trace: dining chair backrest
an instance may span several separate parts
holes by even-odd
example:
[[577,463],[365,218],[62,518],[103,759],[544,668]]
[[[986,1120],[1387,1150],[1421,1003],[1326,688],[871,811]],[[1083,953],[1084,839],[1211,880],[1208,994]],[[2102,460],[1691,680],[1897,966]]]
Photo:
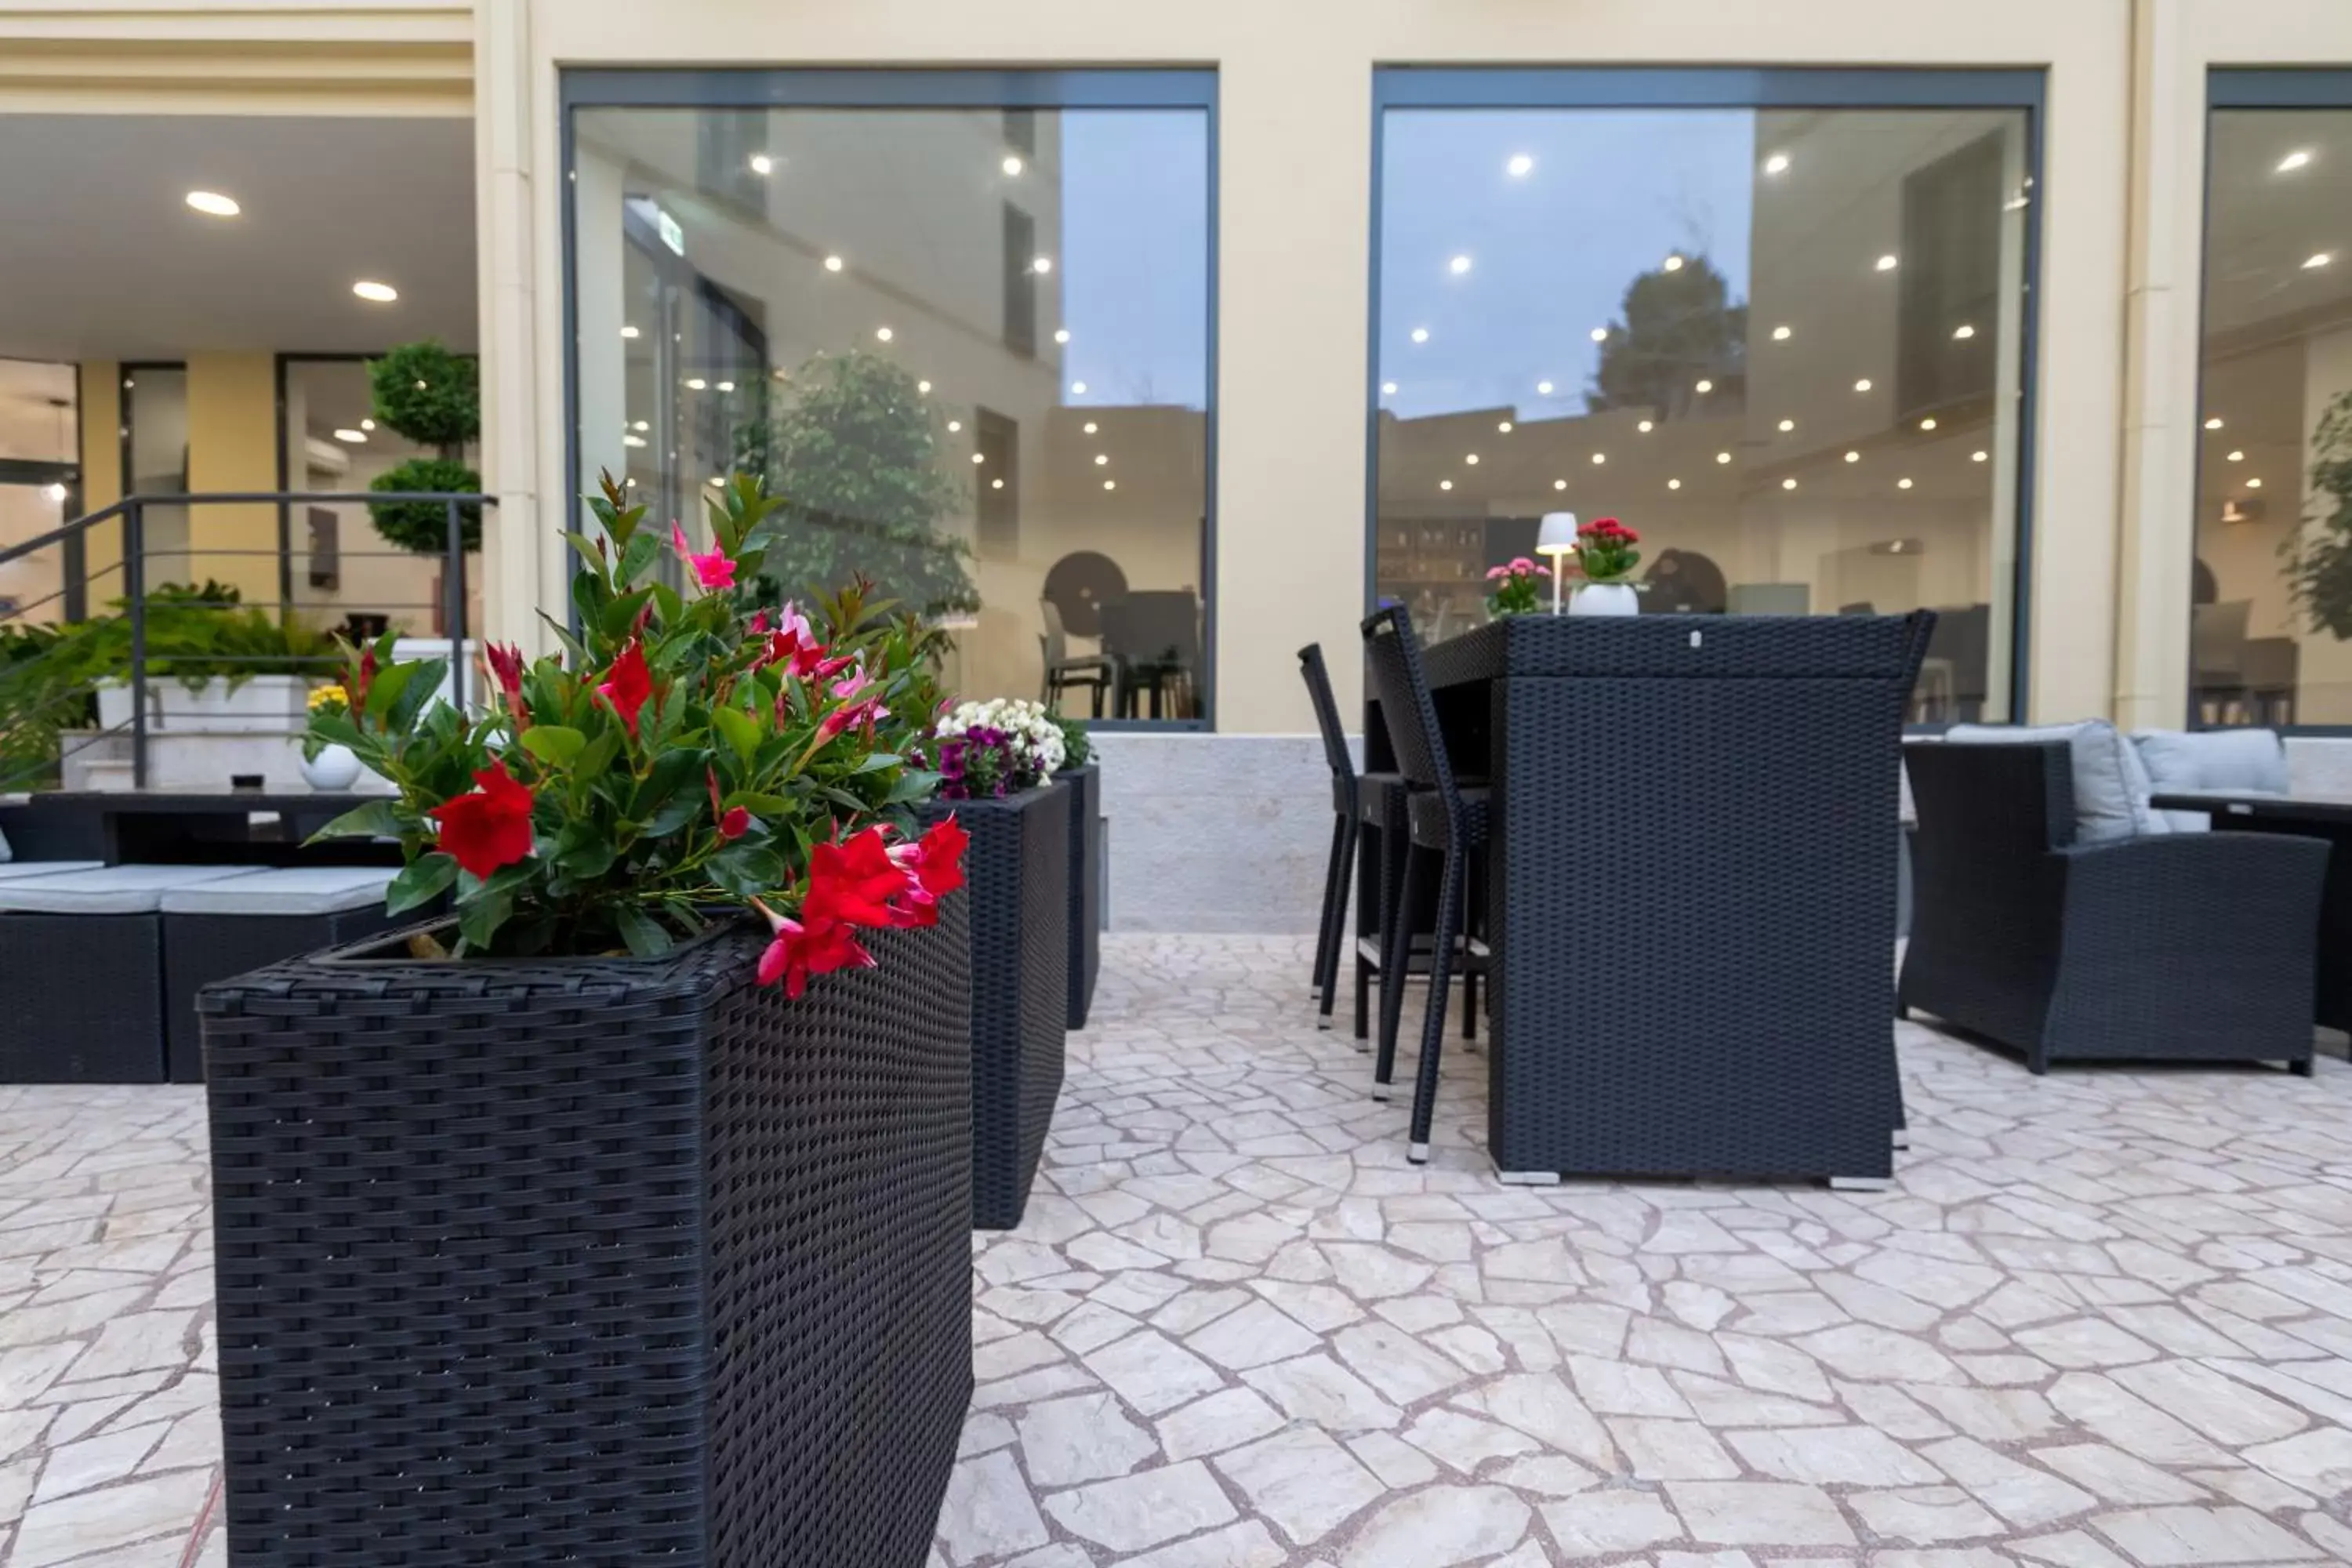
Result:
[[1349,780],[1354,777],[1354,769],[1319,642],[1297,650],[1302,672],[1314,709],[1328,766],[1335,780]]
[[1049,668],[1059,664],[1068,657],[1066,630],[1058,606],[1051,598],[1041,598],[1039,604],[1045,629],[1043,636],[1044,652]]
[[2193,669],[2199,685],[2228,684],[2242,678],[2251,610],[2251,602],[2242,600],[2192,606],[2192,640]]
[[1451,812],[1459,804],[1455,781],[1440,733],[1433,700],[1422,662],[1422,652],[1407,608],[1392,604],[1375,612],[1362,623],[1367,668],[1402,777],[1410,786],[1437,789]]
[[1200,663],[1199,599],[1191,590],[1142,590],[1103,603],[1099,608],[1105,649],[1136,664],[1166,664],[1193,670]]

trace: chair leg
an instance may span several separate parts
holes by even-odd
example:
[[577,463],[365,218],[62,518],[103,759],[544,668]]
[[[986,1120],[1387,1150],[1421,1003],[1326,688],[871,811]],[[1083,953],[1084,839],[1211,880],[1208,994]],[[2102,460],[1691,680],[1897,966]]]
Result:
[[1331,1026],[1340,956],[1349,942],[1348,935],[1350,888],[1360,828],[1355,818],[1345,820],[1337,860],[1337,880],[1332,898],[1332,910],[1328,922],[1329,946],[1320,978],[1318,1028],[1328,1030]]
[[1477,1039],[1478,977],[1476,971],[1465,966],[1463,976],[1464,996],[1463,1019],[1463,1032],[1465,1042],[1474,1042]]
[[1360,1051],[1369,1049],[1369,1000],[1372,967],[1359,949],[1355,958],[1354,1017],[1354,1035],[1357,1049]]
[[1408,1155],[1412,1163],[1425,1163],[1429,1156],[1441,1050],[1446,1025],[1445,1013],[1454,941],[1462,930],[1465,899],[1463,855],[1459,850],[1448,850],[1444,857],[1433,941],[1428,1010],[1424,1022],[1421,1058],[1418,1064]]
[[[1404,993],[1409,981],[1413,938],[1419,910],[1428,900],[1428,863],[1433,853],[1407,845],[1403,885],[1386,939],[1381,978],[1381,1020],[1372,1099],[1385,1101],[1392,1083]],[[1443,1002],[1433,1003],[1442,1011]]]
[[1342,868],[1341,862],[1347,826],[1345,818],[1335,814],[1330,852],[1327,861],[1327,876],[1319,912],[1318,940],[1311,971],[1310,996],[1320,995],[1327,963],[1334,949],[1337,935],[1334,923]]

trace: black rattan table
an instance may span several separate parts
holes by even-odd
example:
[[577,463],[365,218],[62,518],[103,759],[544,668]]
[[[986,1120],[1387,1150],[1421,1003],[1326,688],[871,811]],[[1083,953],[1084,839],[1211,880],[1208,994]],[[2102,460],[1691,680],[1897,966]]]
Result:
[[[1552,1181],[1560,1174],[1810,1177],[1874,1185],[1891,1178],[1891,1136],[1902,1119],[1893,1030],[1901,731],[1906,702],[1934,616],[1509,617],[1429,648],[1425,664],[1456,772],[1489,779],[1497,797],[1487,897],[1491,986],[1489,1152],[1506,1181]],[[1385,728],[1373,714],[1367,726],[1369,768],[1387,766]]]
[[326,823],[383,795],[306,790],[243,790],[224,788],[207,790],[46,792],[34,795],[23,805],[0,809],[0,823],[18,858],[99,859],[110,865],[227,862],[248,864],[400,864],[398,847],[344,839],[306,852],[303,842]]
[[2352,1030],[2352,797],[2281,796],[2226,792],[2184,793],[2157,794],[2150,803],[2158,810],[2206,813],[2217,829],[2287,835],[2326,840],[2333,847],[2323,888],[2319,924],[2314,1016],[2316,1023],[2331,1028]]

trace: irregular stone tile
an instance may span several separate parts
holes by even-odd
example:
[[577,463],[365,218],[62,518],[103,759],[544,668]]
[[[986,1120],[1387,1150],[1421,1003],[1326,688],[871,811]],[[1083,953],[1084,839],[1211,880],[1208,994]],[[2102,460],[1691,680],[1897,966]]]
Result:
[[1073,1534],[1121,1552],[1140,1552],[1202,1530],[1232,1522],[1238,1515],[1202,1461],[1191,1461],[1046,1495],[1044,1510]]
[[1289,1555],[1276,1542],[1264,1524],[1249,1520],[1139,1555],[1121,1559],[1120,1568],[1282,1568]]
[[1638,1550],[1681,1536],[1682,1523],[1657,1495],[1645,1491],[1612,1489],[1590,1492],[1540,1507],[1541,1518],[1557,1548],[1570,1562],[1585,1556]]
[[1904,1486],[1936,1483],[1943,1479],[1936,1468],[1873,1428],[1848,1426],[1784,1431],[1733,1432],[1726,1437],[1752,1468],[1770,1477],[1822,1485]]
[[2022,1465],[1969,1438],[1957,1438],[1923,1446],[1919,1451],[2013,1527],[2030,1529],[2050,1524],[2095,1507],[2099,1500],[2093,1494],[2042,1470]]
[[1081,1358],[1087,1370],[1144,1415],[1156,1416],[1223,1385],[1223,1379],[1205,1363],[1155,1331],[1146,1330],[1088,1353]]
[[1853,1323],[1803,1335],[1794,1342],[1840,1375],[1855,1381],[1941,1384],[1963,1384],[1969,1381],[1956,1363],[1927,1343],[1891,1330],[1866,1323]]
[[1957,1488],[1929,1488],[1901,1491],[1863,1491],[1851,1496],[1847,1501],[1875,1536],[1923,1544],[1973,1539],[1998,1534],[2003,1530],[2002,1522]]
[[1453,1568],[1515,1547],[1525,1534],[1531,1512],[1526,1504],[1510,1492],[1496,1487],[1432,1486],[1387,1503],[1360,1526],[1341,1561],[1346,1568]]
[[1568,1364],[1579,1394],[1593,1411],[1605,1415],[1688,1418],[1694,1413],[1664,1375],[1653,1369],[1583,1356],[1570,1356]]
[[1248,1389],[1224,1389],[1160,1418],[1155,1427],[1166,1458],[1177,1462],[1244,1444],[1282,1427],[1286,1419],[1257,1394]]
[[1694,1421],[1612,1416],[1604,1423],[1626,1458],[1633,1478],[1643,1481],[1734,1479],[1742,1471],[1706,1426]]
[[1249,1498],[1255,1513],[1271,1521],[1293,1544],[1306,1546],[1318,1541],[1359,1510],[1387,1493],[1384,1484],[1339,1444],[1320,1430],[1299,1426],[1214,1457],[1210,1462]]
[[1618,1463],[1614,1446],[1599,1421],[1558,1374],[1528,1373],[1504,1377],[1454,1397],[1452,1404],[1523,1431],[1554,1449],[1606,1470],[1613,1470]]
[[2092,1373],[2074,1373],[2061,1378],[2048,1390],[2053,1406],[2116,1447],[2158,1465],[2226,1464],[2227,1455],[2183,1423],[2131,1394],[2109,1378]]
[[1298,1356],[1318,1349],[1323,1341],[1264,1300],[1254,1301],[1186,1337],[1187,1348],[1216,1363],[1236,1371]]
[[1694,1540],[1709,1545],[1851,1546],[1856,1543],[1854,1534],[1831,1496],[1815,1487],[1772,1482],[1741,1481],[1668,1482],[1665,1490]]
[[1318,1354],[1247,1371],[1241,1374],[1249,1384],[1264,1394],[1293,1419],[1309,1422],[1339,1432],[1395,1427],[1402,1420],[1402,1412],[1328,1355]]
[[12,1568],[51,1568],[66,1562],[153,1542],[145,1549],[158,1558],[170,1549],[159,1543],[170,1537],[173,1546],[184,1541],[212,1482],[209,1472],[184,1471],[79,1493],[30,1506],[23,1514],[8,1559]]
[[2270,1474],[2323,1498],[2338,1498],[2352,1492],[2352,1432],[2332,1426],[2245,1448],[2242,1457]]
[[2308,1543],[2249,1509],[2179,1507],[2138,1510],[2095,1515],[2089,1526],[2145,1568],[2177,1568],[2180,1565],[2231,1563],[2314,1561],[2322,1555]]
[[1427,1349],[1402,1331],[1386,1323],[1366,1323],[1346,1329],[1332,1337],[1332,1346],[1358,1374],[1389,1398],[1402,1405],[1416,1403],[1468,1381],[1460,1365]]
[[1391,1433],[1380,1430],[1356,1434],[1346,1439],[1348,1447],[1391,1491],[1409,1489],[1436,1478],[1440,1471],[1428,1457]]
[[1033,1486],[1054,1487],[1127,1474],[1160,1450],[1150,1436],[1127,1420],[1113,1394],[1089,1394],[1033,1405],[1019,1417],[1018,1429],[1024,1465]]
[[1511,1427],[1447,1409],[1433,1409],[1419,1415],[1402,1435],[1404,1440],[1466,1476],[1490,1459],[1514,1457],[1540,1451],[1544,1446],[1532,1437]]
[[2203,1500],[2204,1489],[2167,1470],[2105,1444],[2087,1443],[2042,1447],[2032,1450],[2036,1461],[2067,1476],[2109,1502],[2167,1503]]

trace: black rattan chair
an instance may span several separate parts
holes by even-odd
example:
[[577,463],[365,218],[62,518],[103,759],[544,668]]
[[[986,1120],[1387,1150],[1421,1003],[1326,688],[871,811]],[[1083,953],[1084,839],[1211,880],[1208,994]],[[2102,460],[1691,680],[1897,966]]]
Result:
[[[1313,992],[1319,1000],[1318,1028],[1330,1028],[1340,959],[1349,941],[1349,891],[1365,826],[1370,826],[1376,846],[1404,787],[1401,775],[1391,773],[1358,773],[1349,748],[1319,644],[1310,644],[1297,651],[1303,675],[1315,712],[1331,777],[1335,822],[1314,965]],[[1360,890],[1361,897],[1377,900],[1379,889],[1369,886]],[[1371,864],[1382,864],[1376,852]]]
[[2022,1053],[2036,1075],[2054,1060],[2139,1059],[2286,1062],[2300,1075],[2312,1071],[2315,931],[2329,847],[2316,840],[2258,834],[2188,833],[2076,843],[2072,766],[2067,744],[1914,742],[1904,748],[1918,822],[1914,846],[1914,913],[1898,989],[1898,1011],[1919,1010]]
[[1468,886],[1473,857],[1486,847],[1491,821],[1491,790],[1458,782],[1446,754],[1410,614],[1401,604],[1377,611],[1361,624],[1369,672],[1406,789],[1407,847],[1402,894],[1394,918],[1383,931],[1381,1016],[1375,1079],[1377,1099],[1392,1081],[1404,984],[1414,955],[1414,933],[1423,910],[1434,903],[1429,957],[1430,989],[1415,1089],[1408,1156],[1416,1164],[1428,1159],[1449,983],[1458,947],[1467,975],[1484,967],[1486,951],[1467,933]]

